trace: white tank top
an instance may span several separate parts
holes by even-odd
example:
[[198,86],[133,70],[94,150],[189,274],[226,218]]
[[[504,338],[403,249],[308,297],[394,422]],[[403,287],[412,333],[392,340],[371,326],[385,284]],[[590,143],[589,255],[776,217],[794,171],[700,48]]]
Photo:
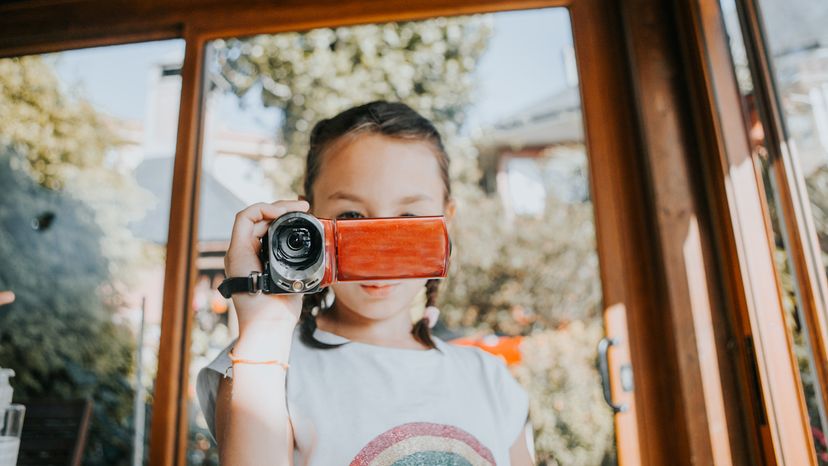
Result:
[[[414,466],[509,465],[509,449],[524,429],[528,413],[528,395],[512,376],[502,360],[478,348],[455,346],[433,337],[437,348],[426,350],[391,348],[351,341],[318,328],[314,335],[318,341],[346,345],[333,349],[310,348],[301,341],[298,328],[294,331],[286,383],[287,405],[295,437],[294,466]],[[227,355],[232,343],[198,374],[197,387],[199,401],[210,430],[214,434],[215,405],[219,382],[226,372],[232,378],[231,363]]]

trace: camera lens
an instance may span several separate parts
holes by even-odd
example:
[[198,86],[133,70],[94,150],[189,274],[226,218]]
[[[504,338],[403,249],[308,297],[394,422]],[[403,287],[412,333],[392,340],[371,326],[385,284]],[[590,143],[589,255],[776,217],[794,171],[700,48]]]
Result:
[[273,238],[273,248],[276,252],[277,258],[290,268],[301,270],[314,264],[322,252],[322,238],[316,228],[305,220],[296,218],[296,220],[285,224],[278,228]]
[[306,229],[305,231],[299,230],[295,230],[291,232],[287,239],[287,246],[291,249],[296,251],[300,250],[304,247],[310,243],[310,239],[308,235]]

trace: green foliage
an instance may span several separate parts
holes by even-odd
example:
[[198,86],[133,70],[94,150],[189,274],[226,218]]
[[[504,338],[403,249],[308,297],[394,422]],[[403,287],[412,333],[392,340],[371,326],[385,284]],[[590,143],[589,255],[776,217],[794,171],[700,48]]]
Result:
[[[16,291],[17,301],[0,311],[0,366],[13,368],[17,375],[13,380],[15,399],[47,398],[52,399],[92,398],[96,404],[85,460],[86,465],[106,465],[119,464],[130,455],[130,419],[133,391],[128,378],[133,366],[134,341],[126,330],[112,322],[112,299],[101,285],[108,281],[107,259],[99,252],[99,242],[102,232],[94,220],[94,213],[84,204],[60,191],[52,191],[37,185],[22,170],[12,168],[10,162],[16,157],[7,150],[0,156],[0,184],[5,188],[0,203],[0,261],[4,266],[0,271],[0,288]],[[39,232],[30,227],[32,218],[44,212],[56,213],[55,219],[47,230]]]
[[822,165],[811,173],[806,180],[807,191],[814,223],[822,255],[823,264],[828,264],[828,166]]
[[[330,29],[324,28],[298,33],[286,33],[214,42],[216,82],[223,82],[229,90],[240,96],[253,89],[259,91],[264,105],[282,110],[284,117],[279,131],[288,151],[270,173],[285,196],[298,191],[310,129],[317,120],[331,116],[351,106],[378,99],[399,100],[432,119],[442,132],[453,159],[455,177],[476,168],[476,159],[469,142],[453,138],[464,121],[466,108],[472,102],[474,83],[471,74],[488,43],[492,28],[491,16],[440,18],[426,21],[376,24]],[[466,147],[457,147],[461,141]]]
[[91,207],[95,220],[105,233],[99,236],[99,247],[109,260],[110,273],[117,279],[112,281],[113,286],[127,287],[131,279],[130,268],[143,258],[143,251],[140,242],[134,240],[127,226],[130,222],[142,218],[152,201],[151,195],[140,188],[135,181],[122,173],[107,160],[107,155],[119,142],[102,116],[83,99],[62,91],[57,77],[49,64],[38,55],[0,60],[0,147],[7,147],[23,157],[11,158],[12,167],[24,170],[42,186],[52,189],[62,189]]
[[[91,465],[127,464],[130,456],[133,389],[130,384],[135,340],[128,330],[113,320],[121,298],[118,290],[126,286],[129,268],[142,251],[127,229],[128,220],[144,213],[143,198],[134,183],[107,164],[106,153],[117,142],[100,115],[84,101],[64,93],[50,65],[38,56],[0,60],[0,186],[4,186],[0,206],[0,289],[14,290],[18,300],[0,311],[0,366],[13,368],[18,375],[13,381],[16,399],[37,398],[64,399],[90,397],[95,404],[84,464]],[[33,218],[47,211],[56,214],[50,228],[38,233],[29,226]]]
[[[441,288],[441,305],[448,327],[475,328],[509,334],[528,334],[535,328],[554,327],[575,320],[600,318],[601,288],[594,242],[594,229],[591,203],[563,204],[549,197],[545,215],[541,218],[517,218],[513,223],[507,222],[499,199],[485,197],[482,193],[475,199],[458,199],[458,214],[452,226],[452,236],[455,247],[449,277]],[[527,326],[525,320],[531,321],[535,325]]]
[[58,80],[48,63],[38,56],[27,56],[0,60],[0,136],[0,146],[8,146],[26,157],[29,163],[26,167],[38,183],[53,189],[60,188],[66,179],[77,171],[99,166],[106,149],[113,143],[113,138],[93,108],[82,100],[73,99],[61,91]]

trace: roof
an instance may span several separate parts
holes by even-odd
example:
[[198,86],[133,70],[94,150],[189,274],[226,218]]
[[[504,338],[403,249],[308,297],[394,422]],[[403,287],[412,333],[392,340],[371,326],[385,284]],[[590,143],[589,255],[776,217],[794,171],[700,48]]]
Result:
[[783,2],[761,2],[762,16],[764,20],[765,29],[772,55],[777,56],[797,51],[822,47],[828,47],[828,1],[802,0],[787,0]]
[[498,147],[511,146],[546,146],[574,142],[582,142],[584,138],[579,91],[579,87],[569,87],[538,101],[498,121],[490,133],[490,143]]
[[[141,187],[151,192],[157,201],[141,220],[130,225],[130,229],[137,237],[161,244],[166,244],[168,230],[173,158],[164,158],[145,159],[134,171],[135,180]],[[235,195],[208,172],[201,172],[200,210],[198,232],[199,242],[216,241],[229,241],[235,214],[246,207],[246,203]]]

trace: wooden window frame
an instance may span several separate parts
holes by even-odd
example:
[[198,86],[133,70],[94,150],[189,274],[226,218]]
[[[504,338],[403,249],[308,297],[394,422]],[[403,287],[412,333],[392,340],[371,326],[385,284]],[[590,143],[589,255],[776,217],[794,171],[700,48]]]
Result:
[[[610,353],[612,367],[630,360],[635,371],[635,392],[626,394],[613,379],[612,390],[617,401],[629,404],[632,409],[615,417],[617,430],[638,446],[637,455],[623,458],[622,464],[755,464],[757,444],[748,424],[757,422],[749,408],[765,409],[759,398],[772,401],[769,414],[788,422],[779,411],[784,403],[797,399],[791,383],[770,387],[770,377],[791,373],[792,361],[767,354],[783,340],[770,323],[758,318],[757,302],[779,300],[755,179],[730,173],[743,160],[745,147],[728,130],[743,131],[741,116],[719,107],[737,98],[721,55],[728,51],[715,0],[623,0],[398,0],[380,1],[286,0],[277,4],[251,0],[170,0],[163,2],[87,0],[28,0],[0,4],[0,57],[160,39],[184,38],[186,43],[171,203],[161,337],[149,457],[152,465],[184,465],[186,446],[186,395],[194,270],[204,103],[202,92],[206,42],[215,38],[377,22],[424,19],[429,17],[553,7],[569,8],[578,65],[606,322],[621,344]],[[764,338],[754,340],[758,358],[771,364],[759,364],[764,389],[759,397],[750,392],[743,346],[733,355],[730,349],[734,335],[751,334],[762,329]],[[801,464],[803,444],[795,439],[803,426],[793,417],[791,433],[771,432],[779,464]],[[709,137],[709,143],[693,143],[696,136]]]
[[[737,6],[745,48],[752,76],[757,109],[764,130],[771,171],[779,182],[774,193],[781,211],[779,216],[784,234],[784,242],[790,259],[804,318],[814,362],[814,368],[820,387],[819,394],[823,406],[828,409],[828,309],[828,284],[810,204],[805,180],[798,162],[797,155],[788,143],[787,129],[778,96],[775,91],[777,87],[771,66],[760,6],[756,0],[734,0]],[[766,208],[769,223],[769,213]]]
[[[677,13],[682,30],[684,53],[691,81],[690,87],[696,133],[701,150],[701,169],[711,215],[720,226],[715,236],[723,271],[724,297],[733,311],[739,338],[734,344],[741,356],[754,365],[757,393],[747,405],[756,407],[754,417],[764,464],[795,465],[817,465],[816,457],[791,337],[786,324],[781,289],[775,267],[773,233],[770,226],[761,177],[749,146],[742,101],[719,0],[691,0],[681,3]],[[743,37],[746,43],[757,40],[755,8],[747,26],[750,36]],[[753,83],[760,88],[768,85],[767,73],[757,77],[765,82]],[[784,191],[782,201],[789,204],[791,191]],[[800,256],[795,258],[798,274],[803,264]],[[793,230],[798,238],[802,230]]]

